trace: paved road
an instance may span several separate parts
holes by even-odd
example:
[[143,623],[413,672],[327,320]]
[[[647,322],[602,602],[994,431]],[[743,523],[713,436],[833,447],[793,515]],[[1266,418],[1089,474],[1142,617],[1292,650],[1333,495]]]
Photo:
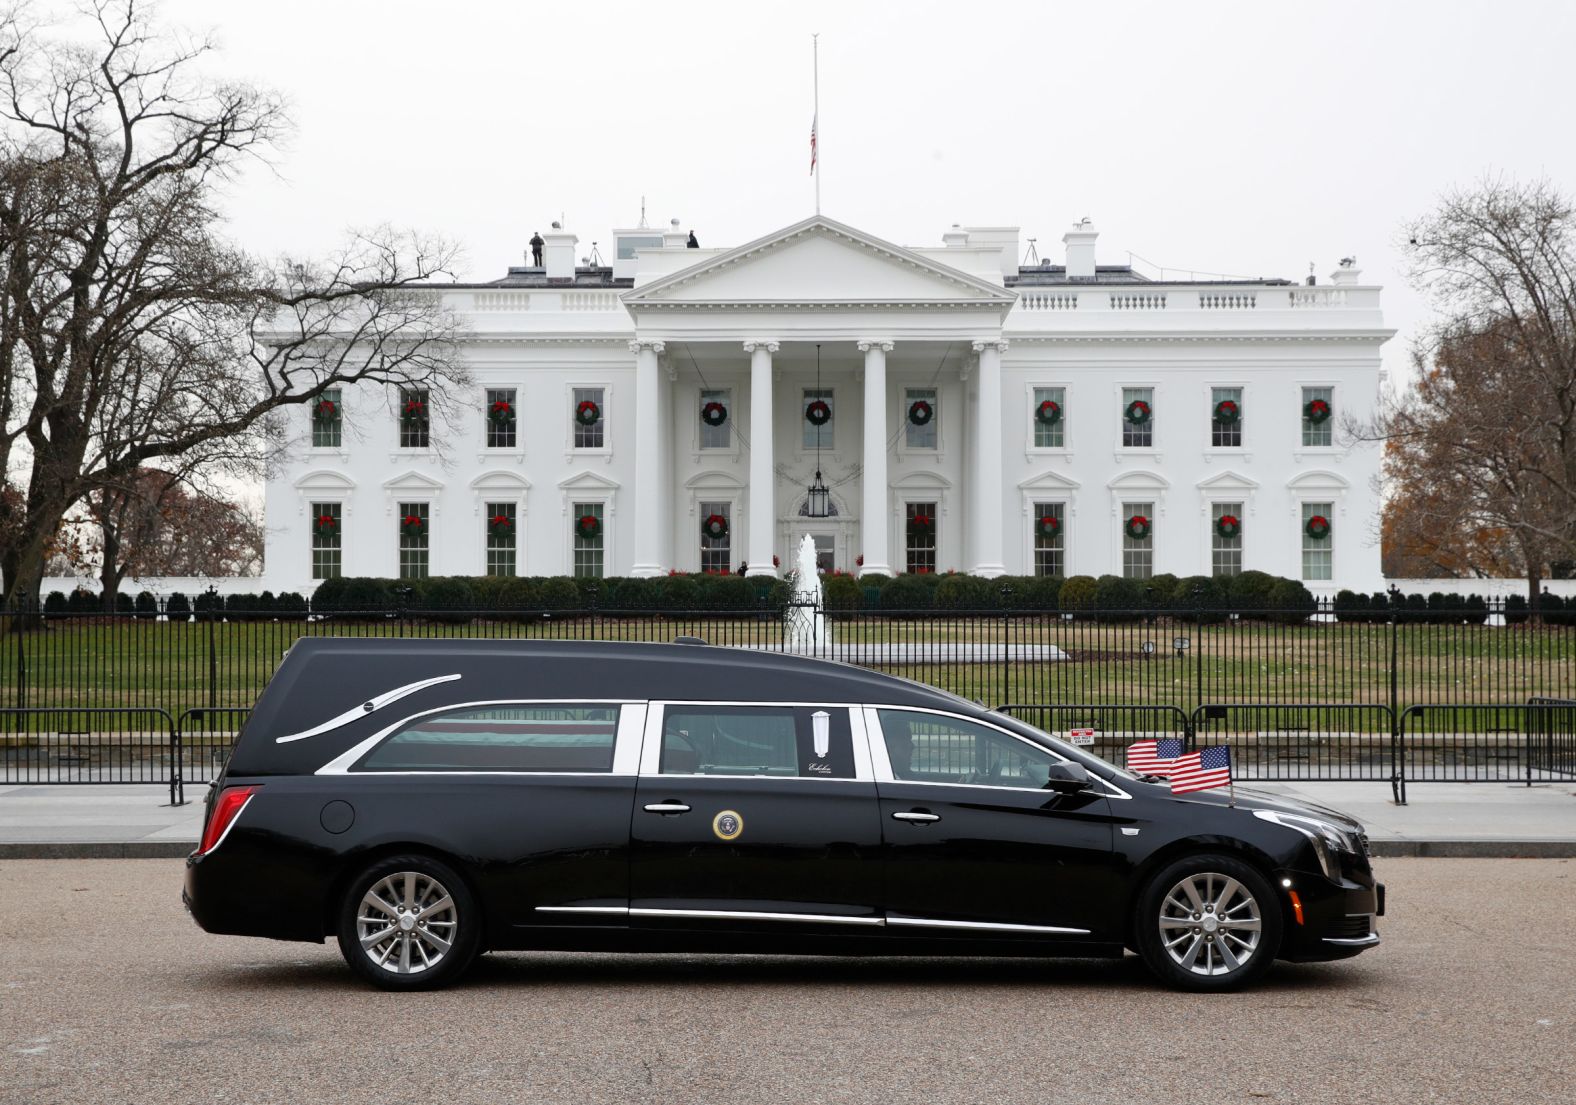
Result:
[[1250,993],[1199,998],[1154,989],[1136,962],[902,961],[528,955],[486,956],[463,985],[439,994],[388,996],[355,983],[334,948],[205,936],[178,906],[179,863],[165,860],[0,860],[0,1101],[32,1104],[265,1103],[673,1102],[742,1105],[782,1102],[1016,1103],[1447,1102],[1570,1102],[1576,1037],[1576,860],[1382,860],[1391,906],[1382,947],[1344,965],[1282,966]]

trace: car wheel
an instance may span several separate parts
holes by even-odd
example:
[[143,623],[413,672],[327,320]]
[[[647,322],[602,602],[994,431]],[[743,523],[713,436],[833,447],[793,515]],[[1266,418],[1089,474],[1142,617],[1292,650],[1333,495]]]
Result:
[[1155,875],[1140,894],[1135,925],[1136,948],[1150,970],[1165,983],[1182,990],[1221,991],[1238,988],[1261,977],[1271,966],[1281,943],[1282,925],[1280,905],[1267,879],[1247,863],[1224,854],[1201,854],[1178,859]]
[[368,867],[348,887],[339,913],[338,940],[347,963],[360,975],[378,987],[391,990],[433,989],[453,981],[475,957],[479,936],[479,913],[465,881],[449,866],[429,856],[412,854],[387,857]]

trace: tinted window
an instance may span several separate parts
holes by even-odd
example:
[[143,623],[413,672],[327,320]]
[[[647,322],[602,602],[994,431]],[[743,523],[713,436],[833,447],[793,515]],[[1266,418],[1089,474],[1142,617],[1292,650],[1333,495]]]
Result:
[[1040,789],[1048,782],[1050,764],[1061,761],[1055,756],[1004,733],[959,718],[900,710],[879,710],[881,726],[894,777],[899,780]]
[[506,771],[529,772],[610,772],[619,712],[618,706],[543,706],[496,706],[457,710],[415,720],[375,748],[354,770],[379,771]]
[[[665,710],[660,773],[669,774],[806,776],[828,778],[854,778],[854,768],[847,708],[785,707],[712,707],[670,706]],[[816,714],[824,715],[825,748],[816,748]]]

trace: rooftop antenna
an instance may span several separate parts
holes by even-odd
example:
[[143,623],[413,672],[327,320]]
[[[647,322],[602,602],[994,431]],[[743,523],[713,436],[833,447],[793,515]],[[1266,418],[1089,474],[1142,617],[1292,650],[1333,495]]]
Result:
[[600,255],[597,242],[593,239],[592,247],[589,259],[589,264],[593,267],[602,267],[603,263],[602,259]]
[[1034,265],[1038,265],[1040,261],[1036,245],[1037,239],[1033,237],[1027,238],[1028,244],[1028,249],[1023,264],[1025,266]]
[[642,195],[641,200],[640,213],[640,217],[638,225],[638,229],[649,229],[646,212],[646,197]]

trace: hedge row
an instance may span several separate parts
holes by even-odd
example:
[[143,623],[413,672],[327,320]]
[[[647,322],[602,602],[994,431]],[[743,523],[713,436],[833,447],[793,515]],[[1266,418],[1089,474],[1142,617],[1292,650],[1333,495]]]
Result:
[[[1334,597],[1333,608],[1338,620],[1352,622],[1387,622],[1393,614],[1400,623],[1449,622],[1483,624],[1492,611],[1489,601],[1476,593],[1469,594],[1433,592],[1425,596],[1420,594],[1378,593],[1368,595],[1342,590]],[[1569,599],[1544,591],[1539,597],[1542,621],[1550,625],[1576,625],[1576,597]],[[1502,611],[1507,624],[1524,624],[1531,617],[1528,599],[1522,594],[1510,594],[1497,609]]]
[[[133,597],[125,593],[117,593],[114,613],[152,620],[163,612],[171,621],[201,621],[226,619],[231,621],[264,620],[301,621],[308,617],[308,603],[305,597],[295,592],[236,593],[228,596],[199,593],[192,602],[183,592],[171,592],[162,603],[150,592],[145,590]],[[105,613],[101,594],[80,587],[69,596],[57,591],[50,592],[43,604],[44,615],[50,619],[91,616]]]

